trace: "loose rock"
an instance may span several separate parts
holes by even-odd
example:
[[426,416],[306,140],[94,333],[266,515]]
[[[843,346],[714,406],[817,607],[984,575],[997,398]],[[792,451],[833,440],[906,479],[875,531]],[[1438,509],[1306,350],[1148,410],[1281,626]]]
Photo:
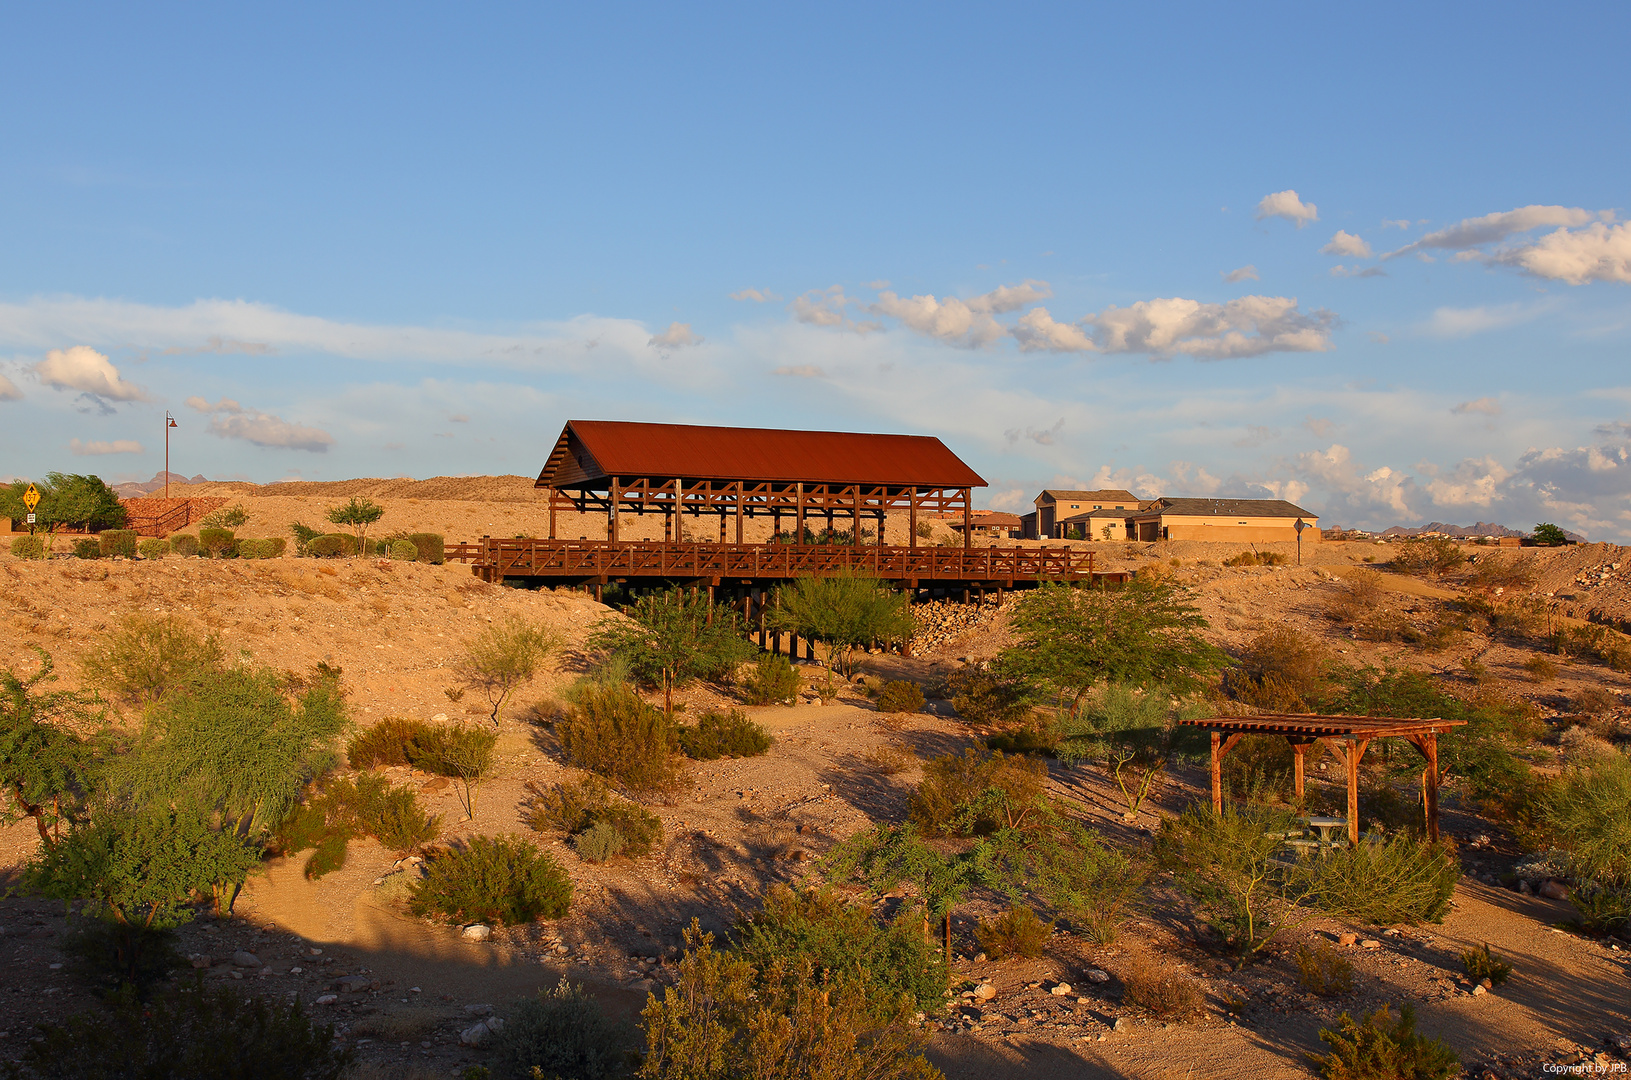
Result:
[[976,1000],[987,1001],[994,999],[997,995],[996,987],[991,982],[983,982],[975,987],[973,995]]
[[1560,882],[1553,880],[1546,880],[1535,890],[1539,895],[1548,899],[1561,900],[1567,899],[1570,891]]
[[1337,942],[1340,946],[1349,947],[1355,945],[1358,939],[1356,934],[1352,933],[1343,933],[1338,936]]
[[474,941],[483,941],[488,940],[492,932],[489,926],[477,923],[464,927],[462,934],[463,939]]
[[1105,970],[1094,968],[1086,971],[1086,976],[1088,980],[1096,983],[1104,983],[1110,981],[1110,976]]
[[256,955],[250,952],[240,950],[235,952],[232,959],[235,966],[247,968],[256,968],[260,967],[262,963]]
[[1050,989],[1051,994],[1057,996],[1069,996],[1072,992],[1072,988],[1070,984],[1066,983],[1060,983]]

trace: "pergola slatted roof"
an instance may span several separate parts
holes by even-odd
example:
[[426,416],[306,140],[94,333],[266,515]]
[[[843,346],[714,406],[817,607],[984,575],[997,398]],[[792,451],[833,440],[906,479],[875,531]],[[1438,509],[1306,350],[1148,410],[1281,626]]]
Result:
[[1260,713],[1247,716],[1235,716],[1179,721],[1183,725],[1220,731],[1259,734],[1299,735],[1375,738],[1395,736],[1406,737],[1428,733],[1443,734],[1455,727],[1466,724],[1466,720],[1455,720],[1307,714]]

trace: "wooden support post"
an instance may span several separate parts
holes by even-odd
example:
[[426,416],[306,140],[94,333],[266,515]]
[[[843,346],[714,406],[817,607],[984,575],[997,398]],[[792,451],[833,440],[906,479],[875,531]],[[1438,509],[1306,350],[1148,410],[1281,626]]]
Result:
[[918,503],[918,493],[914,486],[909,495],[909,547],[915,548],[917,544],[917,529],[918,519],[917,515]]
[[860,485],[856,484],[853,489],[852,510],[852,546],[857,548],[860,544],[860,535],[862,518],[861,509],[861,490]]
[[594,599],[596,603],[603,603],[603,586],[598,583],[593,586]]
[[1294,770],[1293,775],[1295,796],[1299,801],[1303,799],[1305,791],[1305,756],[1308,744],[1294,740],[1290,743],[1294,754]]
[[1436,733],[1426,733],[1424,739],[1426,756],[1428,760],[1425,804],[1426,825],[1430,842],[1437,843],[1439,836],[1438,801],[1439,776],[1438,759],[1436,743]]
[[1222,735],[1215,731],[1210,734],[1211,760],[1211,785],[1212,805],[1215,814],[1221,815],[1222,809],[1221,745]]
[[1348,790],[1348,829],[1350,842],[1354,845],[1359,843],[1358,766],[1369,741],[1350,737],[1347,741],[1346,767]]
[[804,484],[800,481],[796,486],[796,531],[794,544],[805,544],[805,497]]
[[557,505],[558,489],[551,487],[549,491],[549,538],[552,540],[556,539],[557,523]]
[[790,636],[788,656],[790,660],[795,660],[798,658],[799,638],[796,632],[790,632]]
[[971,492],[971,488],[963,488],[962,492],[963,506],[963,532],[965,549],[972,547]]
[[618,507],[620,495],[620,478],[614,477],[610,480],[609,497],[609,508],[608,539],[613,542],[618,542],[620,537]]
[[742,545],[744,540],[743,503],[744,496],[743,485],[739,480],[736,485],[735,526],[735,541],[738,546]]

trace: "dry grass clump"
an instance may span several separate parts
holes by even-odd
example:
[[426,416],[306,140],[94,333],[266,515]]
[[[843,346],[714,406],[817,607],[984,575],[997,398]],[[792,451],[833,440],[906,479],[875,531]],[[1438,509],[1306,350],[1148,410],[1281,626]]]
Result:
[[915,751],[905,743],[887,743],[874,748],[863,755],[863,760],[883,775],[896,775],[917,766],[919,760]]
[[1258,566],[1279,566],[1289,564],[1290,560],[1288,556],[1282,553],[1274,552],[1258,552],[1254,550],[1242,552],[1224,561],[1222,565],[1229,567]]
[[1378,571],[1364,569],[1355,569],[1345,577],[1341,590],[1328,598],[1325,610],[1327,616],[1337,622],[1352,624],[1379,605],[1383,592]]
[[993,960],[1015,957],[1035,959],[1042,955],[1044,947],[1054,928],[1054,924],[1040,919],[1028,906],[1013,906],[994,919],[980,921],[975,928],[975,937],[982,950]]
[[1536,682],[1545,682],[1556,678],[1559,672],[1559,665],[1549,657],[1537,654],[1525,661],[1522,666],[1532,679]]
[[1161,1019],[1185,1020],[1200,1012],[1204,1003],[1202,991],[1190,980],[1171,968],[1159,963],[1140,953],[1134,953],[1118,972],[1124,988],[1124,1001],[1145,1009]]
[[1323,942],[1311,949],[1305,945],[1299,945],[1294,956],[1299,972],[1299,983],[1308,991],[1322,997],[1340,996],[1353,991],[1353,965],[1329,944]]
[[1509,559],[1483,555],[1478,557],[1474,570],[1467,580],[1467,584],[1479,587],[1511,589],[1533,587],[1537,577],[1535,561],[1532,556],[1522,555]]

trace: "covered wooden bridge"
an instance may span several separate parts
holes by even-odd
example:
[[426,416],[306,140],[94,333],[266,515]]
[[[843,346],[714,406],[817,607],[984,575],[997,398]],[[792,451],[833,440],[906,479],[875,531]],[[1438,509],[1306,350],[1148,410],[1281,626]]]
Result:
[[[732,588],[846,570],[870,573],[912,589],[933,588],[963,592],[1022,587],[1040,580],[1084,581],[1096,579],[1092,553],[1075,548],[972,547],[971,492],[986,482],[936,438],[925,436],[575,420],[566,424],[535,484],[548,493],[549,538],[486,539],[458,550],[486,580],[520,579],[539,584],[681,583]],[[919,545],[919,517],[940,518],[961,516],[964,527],[960,548]],[[557,537],[562,513],[604,515],[604,539]],[[662,516],[663,540],[627,541],[621,535],[628,517]],[[769,521],[773,543],[746,543],[746,525]],[[900,537],[888,536],[892,514],[904,528]]]
[[1184,725],[1210,731],[1211,751],[1211,792],[1214,811],[1221,812],[1223,800],[1221,766],[1224,756],[1247,734],[1284,736],[1290,743],[1294,754],[1293,780],[1295,796],[1302,798],[1305,788],[1305,757],[1308,747],[1319,742],[1345,767],[1347,787],[1347,830],[1351,843],[1359,842],[1358,767],[1370,742],[1380,738],[1403,738],[1419,749],[1426,762],[1423,777],[1426,828],[1430,840],[1438,841],[1438,791],[1442,775],[1438,764],[1437,737],[1467,722],[1463,720],[1264,713],[1250,716],[1228,716],[1179,721]]

